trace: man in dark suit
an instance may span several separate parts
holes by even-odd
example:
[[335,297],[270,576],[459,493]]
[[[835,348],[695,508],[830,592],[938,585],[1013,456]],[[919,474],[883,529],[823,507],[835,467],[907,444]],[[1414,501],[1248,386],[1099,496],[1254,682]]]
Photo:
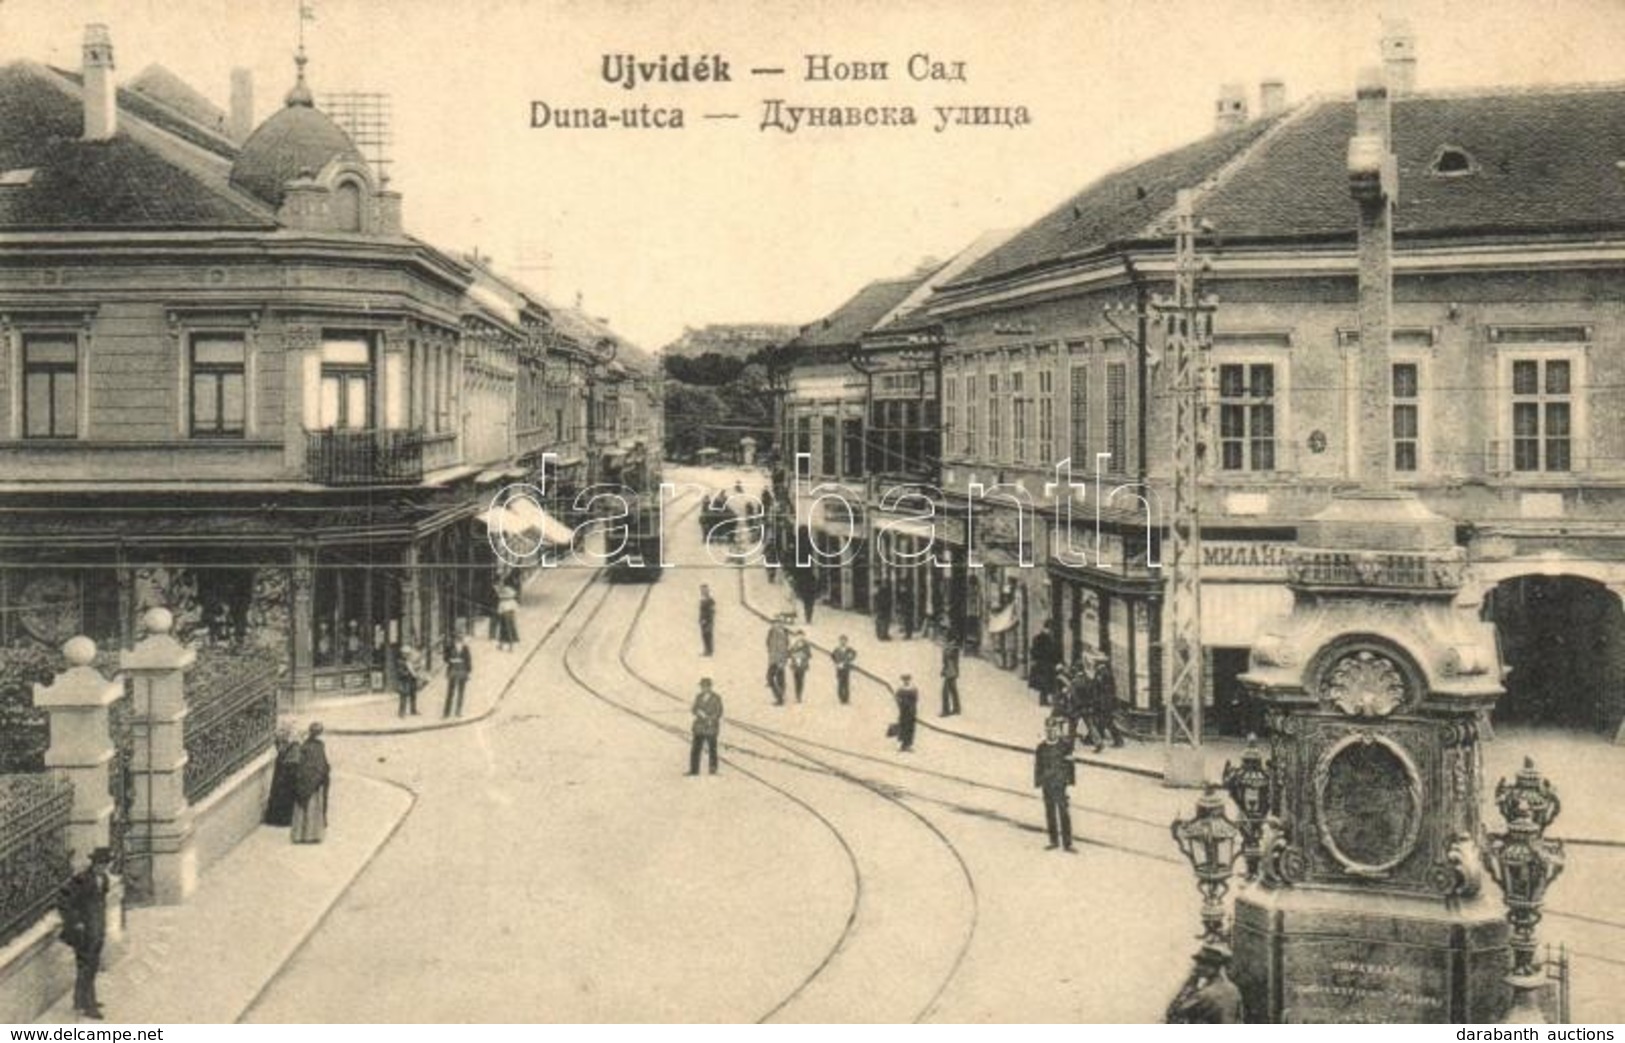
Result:
[[1237,1024],[1244,1022],[1244,1010],[1239,988],[1227,977],[1226,968],[1232,958],[1228,945],[1216,942],[1205,942],[1195,957],[1195,966],[1183,987],[1170,1004],[1165,1015],[1165,1022],[1169,1024]]
[[460,636],[449,643],[445,654],[447,678],[447,689],[442,719],[462,715],[467,684],[471,676],[472,666],[472,654],[466,636]]
[[841,635],[836,648],[831,651],[837,682],[837,696],[840,704],[848,704],[850,696],[850,675],[858,653],[848,643],[847,635]]
[[716,612],[716,603],[710,592],[708,585],[702,584],[700,591],[699,614],[699,623],[703,648],[703,655],[708,657],[713,655],[714,628]]
[[694,701],[692,709],[693,718],[691,748],[688,775],[693,776],[698,774],[702,750],[708,750],[710,774],[716,774],[718,765],[717,743],[724,710],[721,696],[713,690],[711,677],[700,679],[700,690]]
[[903,632],[903,640],[911,640],[916,628],[914,603],[910,582],[904,582],[897,588],[894,598],[894,604],[897,621]]
[[900,745],[900,752],[911,752],[915,735],[919,698],[919,691],[913,686],[910,674],[901,674],[901,685],[894,691],[894,697],[898,707],[899,715],[896,723],[897,735]]
[[1075,783],[1075,766],[1070,756],[1070,745],[1063,737],[1063,721],[1053,715],[1045,723],[1045,740],[1036,746],[1034,772],[1034,787],[1042,789],[1049,843],[1046,849],[1053,850],[1059,847],[1069,853],[1074,853],[1067,789]]
[[103,1020],[104,1014],[96,996],[95,979],[99,970],[106,934],[107,899],[110,885],[107,868],[112,860],[110,849],[99,846],[90,854],[87,865],[68,879],[61,889],[58,907],[62,922],[61,938],[75,952],[76,972],[73,1003],[74,1011],[94,1020]]
[[890,641],[889,633],[892,621],[893,600],[891,586],[883,581],[876,589],[874,604],[874,620],[877,640]]
[[1124,743],[1122,734],[1116,722],[1117,698],[1115,676],[1108,658],[1102,656],[1096,665],[1093,684],[1090,725],[1096,741],[1098,752],[1104,739],[1109,735],[1114,747],[1122,747]]
[[941,701],[941,716],[958,715],[961,711],[959,691],[957,685],[960,669],[960,651],[957,642],[950,638],[943,645],[941,673],[942,682]]

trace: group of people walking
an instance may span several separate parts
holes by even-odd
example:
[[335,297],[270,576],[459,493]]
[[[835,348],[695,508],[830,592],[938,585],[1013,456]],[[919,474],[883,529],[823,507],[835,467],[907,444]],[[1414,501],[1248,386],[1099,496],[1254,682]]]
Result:
[[1052,715],[1065,721],[1070,742],[1078,742],[1080,727],[1085,731],[1085,740],[1097,753],[1102,752],[1108,739],[1113,747],[1124,746],[1123,735],[1115,720],[1118,703],[1115,675],[1107,657],[1087,649],[1080,649],[1070,666],[1065,660],[1050,623],[1046,623],[1031,645],[1028,685],[1037,695],[1039,707],[1051,707]]
[[263,821],[270,826],[289,827],[292,843],[319,843],[324,839],[327,827],[331,770],[322,738],[324,728],[320,722],[312,722],[303,741],[296,741],[288,727],[279,729],[276,741],[277,756],[274,763],[269,797]]

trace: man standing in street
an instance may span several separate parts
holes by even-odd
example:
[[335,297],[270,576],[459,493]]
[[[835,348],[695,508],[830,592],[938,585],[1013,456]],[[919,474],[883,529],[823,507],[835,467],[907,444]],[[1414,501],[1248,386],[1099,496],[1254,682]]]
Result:
[[889,641],[892,618],[892,592],[889,584],[883,580],[876,590],[874,602],[874,620],[877,639],[881,641]]
[[702,584],[700,591],[699,614],[699,624],[703,648],[703,655],[709,657],[713,655],[714,629],[716,609],[716,603],[710,592],[708,585]]
[[960,650],[957,642],[951,638],[944,643],[942,654],[941,676],[942,680],[941,703],[941,716],[946,717],[961,713],[960,700],[957,684],[960,666]]
[[785,672],[789,649],[789,634],[782,616],[775,619],[770,626],[767,636],[766,644],[769,661],[767,672],[767,681],[772,693],[776,705],[784,705],[786,680]]
[[472,655],[466,636],[459,636],[449,647],[446,653],[447,691],[442,717],[462,716],[466,686],[471,675],[472,663]]
[[904,581],[895,592],[894,601],[895,611],[897,620],[903,632],[903,640],[912,640],[915,629],[915,610],[910,582]]
[[1070,747],[1062,736],[1063,724],[1061,719],[1052,716],[1045,723],[1045,740],[1036,746],[1034,768],[1034,786],[1042,790],[1049,841],[1047,850],[1060,848],[1069,853],[1075,853],[1068,803],[1068,788],[1075,783],[1075,766],[1070,756]]
[[1195,957],[1195,966],[1183,987],[1170,1004],[1165,1015],[1165,1024],[1238,1024],[1244,1021],[1243,1006],[1239,988],[1227,977],[1226,968],[1231,958],[1230,948],[1221,942],[1205,942]]
[[90,854],[87,864],[65,882],[59,895],[59,911],[62,923],[61,938],[74,952],[76,967],[73,1006],[75,1012],[93,1020],[103,1020],[104,1015],[96,995],[95,979],[99,970],[106,934],[107,898],[110,885],[107,869],[112,860],[109,848],[99,846]]
[[713,690],[711,678],[705,677],[700,680],[700,690],[694,701],[692,709],[693,719],[688,776],[698,775],[702,749],[708,750],[710,774],[716,774],[718,766],[717,742],[724,710],[721,696]]
[[837,683],[837,696],[840,703],[844,705],[850,701],[850,674],[858,653],[849,645],[846,635],[840,635],[836,648],[831,651],[831,656],[834,666]]
[[794,634],[789,653],[789,662],[793,677],[795,699],[797,703],[802,703],[806,675],[811,663],[811,648],[802,631],[798,630]]
[[1049,706],[1054,683],[1056,666],[1061,660],[1061,651],[1055,639],[1050,622],[1046,620],[1041,630],[1032,640],[1029,653],[1028,687],[1037,693],[1040,706]]
[[919,692],[912,684],[911,675],[902,673],[900,686],[895,690],[894,697],[898,708],[897,735],[900,745],[900,752],[911,752],[915,735],[919,698]]

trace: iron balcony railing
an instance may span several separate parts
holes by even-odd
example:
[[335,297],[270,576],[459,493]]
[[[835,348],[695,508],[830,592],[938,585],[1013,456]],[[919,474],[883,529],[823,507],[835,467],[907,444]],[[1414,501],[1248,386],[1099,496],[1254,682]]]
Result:
[[306,432],[306,471],[308,480],[327,485],[359,485],[420,481],[424,472],[424,433],[419,429],[386,430],[380,429],[358,430],[327,429]]

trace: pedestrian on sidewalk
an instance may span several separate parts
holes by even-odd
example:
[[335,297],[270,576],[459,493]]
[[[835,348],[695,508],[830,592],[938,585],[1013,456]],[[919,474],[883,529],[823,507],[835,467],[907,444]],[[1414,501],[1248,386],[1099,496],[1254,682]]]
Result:
[[800,580],[799,584],[798,595],[803,608],[805,622],[811,624],[818,594],[818,575],[814,568],[810,568],[798,574]]
[[897,622],[902,630],[903,640],[912,640],[916,628],[915,611],[911,582],[905,580],[896,590],[894,601]]
[[1051,716],[1045,723],[1045,739],[1036,746],[1034,766],[1034,786],[1042,791],[1049,840],[1047,851],[1060,848],[1069,853],[1075,853],[1068,801],[1068,790],[1075,782],[1075,767],[1070,755],[1070,745],[1063,736],[1064,722],[1060,717]]
[[1109,735],[1113,746],[1119,748],[1124,745],[1123,736],[1116,722],[1117,699],[1115,677],[1108,657],[1102,656],[1097,663],[1092,683],[1091,729],[1096,739],[1097,751],[1101,749],[1102,740]]
[[857,651],[850,646],[846,635],[840,635],[837,646],[831,651],[831,658],[834,665],[837,684],[837,698],[842,705],[848,704],[850,696],[850,675],[857,656]]
[[713,689],[712,679],[704,676],[700,681],[700,690],[695,699],[692,707],[693,723],[688,775],[693,776],[698,774],[702,749],[708,749],[710,774],[716,774],[718,767],[718,738],[724,710],[722,699]]
[[919,698],[919,691],[912,685],[911,675],[902,673],[900,686],[893,692],[898,709],[898,720],[894,726],[900,745],[900,752],[911,752],[915,736]]
[[785,672],[789,654],[790,640],[784,615],[775,618],[768,631],[766,642],[768,656],[767,681],[776,705],[784,705],[786,682]]
[[1053,692],[1050,699],[1051,718],[1061,721],[1066,730],[1066,737],[1069,753],[1076,748],[1083,704],[1077,687],[1081,682],[1081,667],[1075,671],[1063,661],[1057,665],[1054,673]]
[[511,583],[505,582],[498,585],[497,592],[498,605],[497,606],[499,627],[498,644],[499,650],[513,651],[519,639],[517,623],[518,599],[518,590]]
[[263,820],[266,825],[285,827],[290,826],[295,802],[295,791],[299,760],[300,744],[294,739],[291,727],[284,725],[277,727],[275,742],[276,755],[266,808]]
[[806,675],[811,663],[811,648],[802,631],[796,630],[789,651],[789,662],[793,678],[795,699],[798,704],[802,702]]
[[699,613],[699,624],[704,656],[709,657],[713,655],[714,630],[716,611],[716,603],[707,584],[702,584],[700,590]]
[[58,908],[62,924],[60,938],[74,951],[76,969],[73,1002],[74,1012],[91,1019],[104,1020],[104,1013],[96,995],[95,979],[99,971],[106,934],[107,898],[110,886],[108,871],[112,858],[109,847],[97,847],[90,854],[84,866],[64,883],[58,895]]
[[960,650],[957,641],[950,639],[943,644],[941,672],[942,683],[941,698],[941,716],[945,717],[957,715],[961,712],[960,699],[957,683],[960,670]]
[[1028,687],[1037,694],[1040,706],[1049,706],[1050,696],[1055,684],[1055,670],[1062,657],[1060,648],[1055,638],[1051,621],[1046,620],[1039,633],[1034,637],[1030,647],[1029,658]]
[[[1104,749],[1095,711],[1097,702],[1096,685],[1099,657],[1087,650],[1082,650],[1075,662],[1071,674],[1068,717],[1081,722],[1085,740],[1093,746],[1094,752],[1099,753]],[[1073,723],[1072,732],[1075,738],[1080,729],[1078,723]]]
[[296,792],[296,801],[291,826],[291,840],[296,844],[319,843],[324,839],[328,820],[328,801],[331,771],[322,739],[323,727],[320,722],[313,722],[309,728],[301,749]]
[[398,717],[418,715],[417,694],[425,679],[422,661],[417,652],[411,645],[402,645],[397,667]]
[[891,586],[883,580],[876,590],[874,602],[874,621],[877,640],[889,642],[892,619],[893,599]]
[[442,719],[463,715],[464,700],[466,689],[472,670],[472,654],[466,636],[459,636],[450,645],[446,653],[447,675],[447,690]]

